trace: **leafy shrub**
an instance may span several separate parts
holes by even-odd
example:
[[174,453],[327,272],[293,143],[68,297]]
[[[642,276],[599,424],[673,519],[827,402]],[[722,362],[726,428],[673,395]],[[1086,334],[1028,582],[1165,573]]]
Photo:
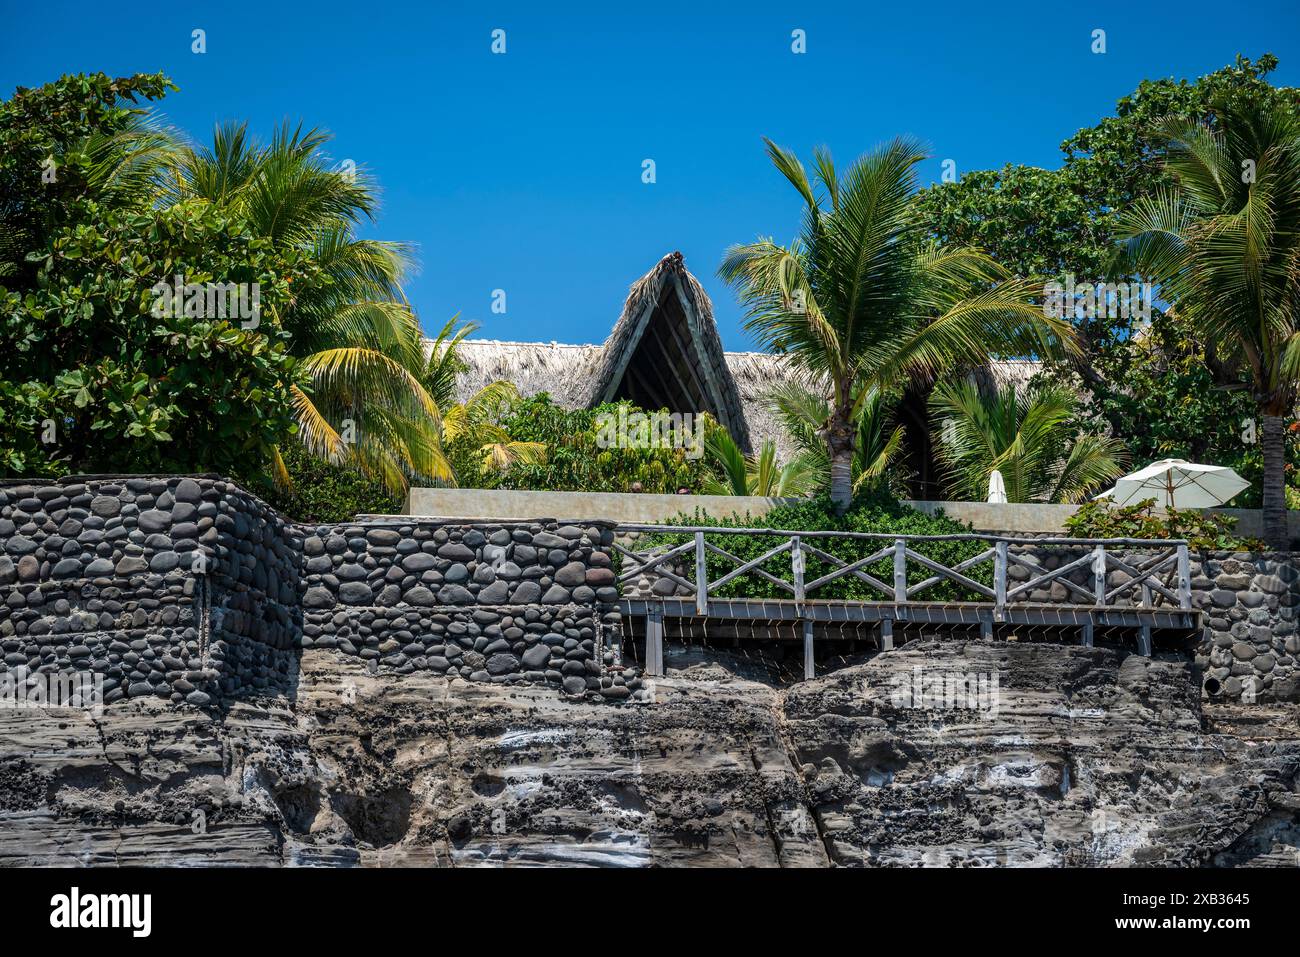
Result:
[[462,486],[526,490],[676,493],[681,489],[697,493],[711,473],[705,457],[690,459],[684,449],[658,448],[600,448],[597,423],[602,414],[618,414],[621,407],[630,416],[642,410],[626,402],[605,404],[592,409],[569,410],[556,405],[544,392],[515,405],[500,422],[512,441],[544,443],[548,448],[545,463],[516,463],[501,473],[486,472],[472,449],[452,445],[448,453]]
[[[290,386],[303,381],[277,317],[291,300],[290,283],[310,275],[306,267],[251,234],[245,223],[198,202],[157,209],[149,158],[160,146],[140,110],[125,104],[160,97],[173,86],[161,75],[111,79],[100,74],[68,77],[35,90],[20,90],[0,107],[0,419],[5,435],[0,473],[258,471],[270,450],[295,430]],[[187,283],[256,283],[260,289],[261,323],[256,330],[227,319],[152,315],[154,284],[180,274]]]
[[1156,499],[1150,498],[1128,506],[1115,506],[1105,500],[1085,502],[1065,523],[1066,530],[1075,537],[1089,538],[1186,539],[1191,548],[1199,550],[1247,551],[1263,549],[1262,542],[1234,535],[1237,519],[1222,514],[1197,510],[1167,509],[1162,516],[1154,513]]
[[344,522],[361,513],[394,514],[399,512],[403,503],[402,498],[386,490],[382,484],[365,478],[353,468],[335,465],[312,455],[294,441],[281,447],[282,456],[293,484],[292,491],[283,491],[263,482],[250,481],[254,491],[287,518],[310,524]]
[[[715,526],[733,528],[769,528],[796,531],[848,531],[883,535],[882,539],[808,539],[808,544],[850,564],[893,544],[891,535],[972,535],[973,527],[946,517],[942,512],[931,516],[879,492],[858,499],[843,516],[836,515],[828,495],[778,506],[761,516],[747,515],[741,518],[715,518],[698,510],[694,516],[682,515],[667,524]],[[976,538],[908,543],[910,549],[950,568],[988,548],[988,544]],[[878,601],[892,599],[851,574],[818,587],[809,598]],[[708,541],[748,563],[782,542],[778,536],[708,535]],[[716,597],[791,598],[788,592],[752,574],[744,574],[709,594]],[[917,595],[917,600],[941,601],[972,600],[982,597],[946,578]],[[783,581],[794,583],[790,554],[782,553],[758,566]],[[678,545],[690,540],[690,536],[666,532],[644,535],[637,545],[638,550],[657,544]],[[862,569],[892,588],[893,555],[889,555]],[[805,552],[805,582],[811,582],[834,569],[832,565]],[[708,578],[713,581],[737,566],[720,555],[707,555]],[[992,585],[992,563],[981,563],[964,574],[984,585]],[[911,586],[931,577],[931,572],[913,560],[908,560],[908,581]],[[693,579],[693,566],[685,577]]]

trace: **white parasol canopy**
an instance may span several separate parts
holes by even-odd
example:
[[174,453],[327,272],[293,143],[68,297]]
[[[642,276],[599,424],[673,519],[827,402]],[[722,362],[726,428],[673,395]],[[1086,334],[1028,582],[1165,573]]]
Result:
[[1006,494],[1004,480],[1002,475],[999,470],[995,469],[990,472],[989,488],[987,501],[990,503],[997,503],[1002,504],[1008,501]]
[[1156,462],[1119,479],[1113,488],[1098,495],[1095,499],[1108,499],[1118,506],[1132,505],[1149,498],[1155,499],[1158,505],[1168,508],[1206,508],[1222,505],[1248,487],[1250,483],[1229,467],[1191,463],[1181,459],[1164,459]]

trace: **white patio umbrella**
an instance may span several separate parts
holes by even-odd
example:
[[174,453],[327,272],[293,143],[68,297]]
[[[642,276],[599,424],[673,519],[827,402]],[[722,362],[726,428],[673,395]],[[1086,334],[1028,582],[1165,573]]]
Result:
[[987,502],[992,503],[1005,504],[1008,500],[1006,495],[1004,479],[999,470],[993,469],[990,474],[989,487]]
[[1158,505],[1168,508],[1206,508],[1222,505],[1248,487],[1250,483],[1229,467],[1191,463],[1181,459],[1164,459],[1156,462],[1119,479],[1113,488],[1098,495],[1095,499],[1109,499],[1117,506],[1130,505],[1153,497]]

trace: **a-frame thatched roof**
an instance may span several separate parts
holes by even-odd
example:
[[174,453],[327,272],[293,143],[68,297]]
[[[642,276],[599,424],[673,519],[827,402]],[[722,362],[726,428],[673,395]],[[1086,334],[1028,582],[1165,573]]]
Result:
[[665,256],[651,271],[633,284],[623,310],[601,352],[587,405],[625,398],[644,408],[684,412],[708,412],[726,427],[741,448],[750,449],[750,438],[744,410],[714,322],[711,302],[700,284],[686,269],[680,251]]
[[457,380],[461,399],[494,380],[512,381],[524,396],[547,391],[559,404],[578,409],[625,398],[642,407],[677,412],[708,412],[728,429],[736,441],[748,452],[751,448],[745,401],[739,393],[714,322],[711,301],[697,280],[686,269],[679,251],[661,259],[649,273],[633,283],[621,314],[603,346],[465,340],[457,350],[468,369]]

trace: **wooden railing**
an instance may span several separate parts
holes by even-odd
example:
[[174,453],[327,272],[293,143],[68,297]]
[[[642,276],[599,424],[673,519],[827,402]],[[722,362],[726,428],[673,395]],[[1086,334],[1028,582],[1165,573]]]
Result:
[[[671,600],[679,605],[693,598],[695,616],[710,616],[711,602],[732,612],[745,598],[715,599],[719,590],[742,579],[759,582],[794,604],[794,617],[805,619],[806,672],[812,674],[812,612],[804,606],[825,596],[826,585],[851,578],[879,594],[878,603],[892,606],[879,616],[881,648],[892,648],[894,619],[909,620],[908,606],[954,603],[929,591],[944,581],[975,597],[962,605],[990,636],[994,623],[1006,621],[1009,606],[1087,606],[1083,613],[1071,619],[1081,627],[1084,644],[1092,644],[1094,620],[1103,609],[1192,609],[1189,550],[1186,540],[1023,538],[980,534],[948,535],[889,535],[870,533],[636,524],[623,524],[617,532],[671,538],[668,542],[638,549],[614,541],[614,550],[632,563],[616,579],[627,598],[627,586],[639,579],[666,579],[675,585]],[[930,542],[972,543],[972,547],[985,546],[970,556],[948,565],[917,550]],[[719,543],[729,538],[758,536],[777,540],[754,558],[742,558]],[[636,596],[646,604],[647,635],[661,635],[665,596]],[[1067,593],[1068,601],[1033,602],[1034,591],[1059,583]],[[1137,622],[1140,652],[1151,654],[1152,614]],[[840,557],[827,550],[846,539],[860,543],[866,554]],[[1058,549],[1068,559],[1050,570],[1035,558]],[[976,579],[974,570],[987,563],[992,565],[991,584]],[[812,559],[827,567],[824,573],[810,579],[807,566]],[[788,554],[789,576],[770,564]],[[710,579],[709,557],[727,569]],[[1109,585],[1110,571],[1123,572],[1127,579]],[[909,573],[920,567],[925,578],[911,583]],[[872,573],[871,569],[883,562],[891,574]],[[846,599],[860,605],[877,603],[869,599]],[[1013,567],[1025,568],[1025,575],[1011,575]]]
[[[637,550],[614,542],[614,550],[635,564],[617,578],[620,587],[649,573],[672,581],[694,596],[700,615],[706,614],[710,593],[743,576],[753,576],[787,593],[797,604],[812,598],[815,591],[841,578],[854,577],[879,592],[884,600],[898,604],[925,600],[917,595],[947,580],[1000,606],[1030,594],[1035,589],[1059,581],[1082,604],[1111,606],[1130,592],[1138,599],[1127,604],[1138,607],[1174,606],[1191,609],[1190,562],[1186,540],[1022,538],[976,534],[956,535],[888,535],[872,533],[626,524],[617,531],[689,537],[684,543]],[[916,544],[943,541],[988,543],[985,549],[949,567],[915,550]],[[716,544],[718,537],[763,536],[778,538],[778,544],[747,561]],[[1086,550],[1086,554],[1050,570],[1029,557],[1011,550],[1013,546],[1031,546],[1036,549]],[[814,544],[833,539],[883,543],[882,547],[849,562]],[[775,575],[761,566],[787,552],[790,557],[790,581]],[[735,566],[710,582],[707,576],[707,556],[715,555]],[[887,559],[892,561],[892,581],[883,581],[865,569]],[[992,586],[976,580],[966,573],[977,566],[992,562]],[[832,568],[826,573],[807,581],[806,564],[809,555]],[[919,565],[932,574],[916,584],[908,584],[909,565]],[[1085,567],[1091,569],[1091,588],[1072,582],[1070,574]],[[1012,584],[1007,574],[1012,566],[1028,568],[1031,578]],[[1127,581],[1108,588],[1107,577],[1112,569],[1130,576]],[[1155,552],[1133,562],[1120,558],[1120,552]],[[694,567],[689,578],[672,569],[683,564]],[[1171,575],[1171,584],[1161,581],[1161,574]]]

